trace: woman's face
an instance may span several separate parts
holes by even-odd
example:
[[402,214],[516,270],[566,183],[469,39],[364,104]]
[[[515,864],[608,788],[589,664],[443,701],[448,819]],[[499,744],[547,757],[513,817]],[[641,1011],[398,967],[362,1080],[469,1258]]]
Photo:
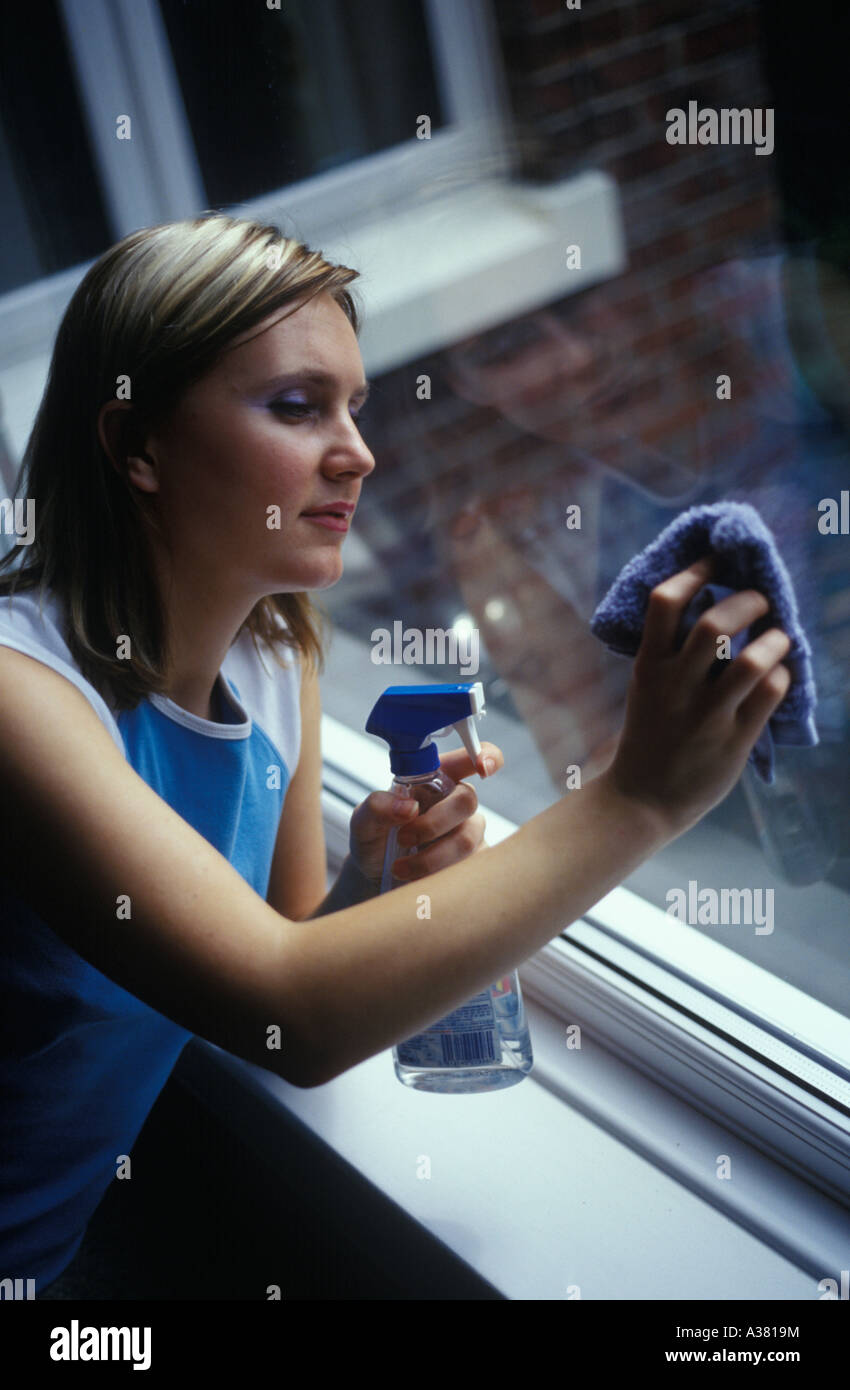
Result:
[[368,391],[356,335],[342,308],[326,292],[306,302],[284,319],[280,310],[231,344],[208,374],[185,393],[165,424],[147,439],[148,455],[157,461],[154,512],[166,535],[175,573],[211,590],[224,581],[230,593],[252,601],[271,593],[325,588],[337,582],[343,571],[341,550],[352,512],[333,529],[304,515],[329,503],[357,504],[363,479],[376,464],[355,423]]

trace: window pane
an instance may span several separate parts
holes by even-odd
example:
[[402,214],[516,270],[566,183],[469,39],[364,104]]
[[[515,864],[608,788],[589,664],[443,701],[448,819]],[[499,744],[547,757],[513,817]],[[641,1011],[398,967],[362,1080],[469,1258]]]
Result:
[[111,239],[66,46],[63,26],[54,0],[48,0],[36,10],[11,4],[0,8],[0,204],[3,208],[4,232],[0,249],[0,294],[95,257],[109,245]]
[[[597,164],[613,173],[621,185],[630,267],[614,280],[555,302],[384,376],[373,391],[367,436],[378,463],[364,487],[341,581],[321,599],[368,664],[378,630],[449,629],[460,618],[480,635],[480,668],[463,675],[459,661],[419,668],[429,679],[482,679],[489,708],[508,721],[481,733],[504,746],[507,767],[483,791],[493,808],[516,820],[567,794],[567,769],[578,765],[584,782],[608,764],[617,742],[632,663],[608,652],[588,630],[592,612],[624,564],[687,507],[727,499],[750,502],[771,529],[794,584],[802,621],[814,649],[819,747],[776,749],[776,784],[766,787],[748,767],[734,791],[699,824],[626,881],[665,911],[675,890],[713,890],[722,917],[712,920],[710,894],[689,924],[845,1015],[850,1014],[848,928],[850,881],[850,568],[847,536],[820,530],[823,499],[834,499],[850,529],[850,221],[834,154],[843,127],[842,84],[808,80],[818,62],[766,64],[759,38],[776,41],[783,8],[740,4],[734,20],[691,16],[686,7],[611,5],[603,16],[582,18],[541,2],[537,19],[506,6],[505,54],[516,99],[521,155],[548,177]],[[676,146],[665,139],[669,107],[739,108],[744,90],[753,108],[773,108],[785,142],[782,163],[757,154],[752,141]],[[813,21],[806,45],[817,56],[844,52],[844,40]],[[353,696],[328,679],[322,690],[327,712],[350,720]],[[411,678],[399,646],[396,666],[377,666],[387,685]],[[424,375],[431,378],[430,400],[416,390]]]
[[434,130],[443,123],[421,0],[319,0],[269,11],[264,5],[234,6],[232,0],[160,0],[210,207],[237,204],[415,137],[417,115],[428,113]]

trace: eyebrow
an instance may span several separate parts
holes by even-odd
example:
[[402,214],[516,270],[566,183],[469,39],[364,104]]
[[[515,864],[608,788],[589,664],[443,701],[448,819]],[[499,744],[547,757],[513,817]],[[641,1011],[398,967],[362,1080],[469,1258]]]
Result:
[[[297,371],[278,376],[267,381],[258,388],[261,392],[276,390],[303,382],[310,382],[317,385],[326,386],[335,386],[338,382],[338,378],[331,374],[319,369],[303,369]],[[368,398],[372,385],[371,381],[367,380],[352,392],[352,396],[362,396],[364,400]]]

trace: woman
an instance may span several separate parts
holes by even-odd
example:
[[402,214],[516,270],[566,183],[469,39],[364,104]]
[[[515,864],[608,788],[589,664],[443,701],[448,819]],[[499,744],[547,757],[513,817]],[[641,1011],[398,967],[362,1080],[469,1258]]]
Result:
[[[27,494],[36,500],[35,538],[19,573],[4,578],[0,603],[0,769],[4,782],[0,938],[4,975],[0,1060],[6,1141],[0,1162],[0,1276],[35,1278],[37,1294],[70,1264],[90,1218],[192,1033],[306,1088],[321,1084],[436,1020],[530,956],[662,846],[691,826],[732,788],[762,727],[788,690],[787,637],[773,629],[749,645],[719,681],[708,681],[718,631],[733,634],[767,612],[767,600],[751,591],[724,600],[701,619],[679,653],[672,649],[681,612],[711,572],[703,560],[655,590],[630,689],[624,733],[610,768],[483,854],[483,821],[468,783],[422,815],[376,791],[352,815],[349,859],[328,895],[321,815],[317,627],[307,593],[340,579],[342,541],[373,459],[356,424],[367,390],[357,343],[358,313],[345,287],[357,274],[259,224],[212,215],[133,233],[104,254],[79,284],[58,332],[48,382],[24,460]],[[387,830],[401,818],[420,852],[396,863],[400,878],[427,879],[432,908],[425,928],[416,912],[419,881],[377,897]],[[485,744],[492,769],[458,751],[440,759],[453,779],[497,768],[500,750]]]

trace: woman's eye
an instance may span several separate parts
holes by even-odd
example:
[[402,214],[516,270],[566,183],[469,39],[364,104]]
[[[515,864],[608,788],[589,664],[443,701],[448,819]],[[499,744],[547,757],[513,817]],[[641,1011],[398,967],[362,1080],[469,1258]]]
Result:
[[309,404],[303,402],[287,401],[277,401],[271,403],[270,409],[277,411],[295,415],[300,417],[311,412],[312,408]]
[[[270,408],[274,411],[279,412],[299,418],[303,418],[311,414],[314,408],[311,404],[302,402],[288,401],[271,402]],[[358,412],[351,412],[352,418],[361,428],[365,417],[365,409],[361,408]]]

